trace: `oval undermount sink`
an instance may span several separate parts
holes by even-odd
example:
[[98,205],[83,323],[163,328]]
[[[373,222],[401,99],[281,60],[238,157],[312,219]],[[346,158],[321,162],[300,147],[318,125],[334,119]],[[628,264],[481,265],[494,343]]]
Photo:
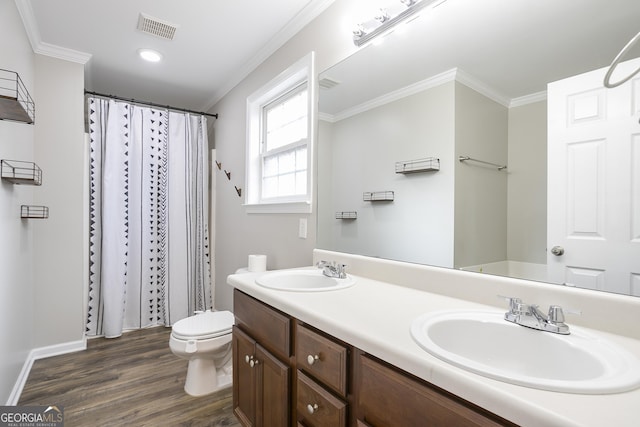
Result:
[[449,363],[472,372],[509,383],[551,391],[587,394],[602,394],[624,392],[640,387],[640,360],[626,350],[595,335],[574,327],[569,335],[562,335],[530,329],[504,320],[504,313],[493,311],[445,311],[425,314],[415,319],[411,327],[411,335],[418,345],[431,354]]
[[323,274],[321,269],[315,269],[301,270],[296,269],[292,270],[282,270],[264,274],[256,279],[256,283],[261,286],[278,290],[308,292],[326,291],[343,289],[351,286],[355,283],[355,279],[349,275],[344,279],[328,277]]

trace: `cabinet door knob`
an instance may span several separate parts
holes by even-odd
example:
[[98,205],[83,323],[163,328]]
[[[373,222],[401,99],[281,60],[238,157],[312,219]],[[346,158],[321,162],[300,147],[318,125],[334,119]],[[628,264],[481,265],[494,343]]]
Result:
[[257,359],[254,359],[252,358],[249,363],[250,367],[252,368],[260,363],[259,362]]
[[319,361],[319,356],[317,355],[308,355],[307,357],[307,361],[309,365],[313,365],[316,361]]
[[247,354],[246,356],[245,354],[245,361],[247,364],[250,363],[251,359],[253,359],[253,356],[251,356]]
[[307,410],[309,413],[310,414],[314,414],[318,409],[318,405],[316,404],[308,404],[307,406]]

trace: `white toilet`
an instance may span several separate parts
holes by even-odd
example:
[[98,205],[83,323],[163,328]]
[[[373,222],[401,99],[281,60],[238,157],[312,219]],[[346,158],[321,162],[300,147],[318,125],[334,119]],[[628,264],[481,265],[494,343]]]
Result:
[[173,353],[182,358],[189,360],[186,380],[184,388],[189,395],[200,396],[214,392],[232,385],[232,327],[234,323],[234,315],[229,311],[207,311],[178,321],[173,326],[169,344]]

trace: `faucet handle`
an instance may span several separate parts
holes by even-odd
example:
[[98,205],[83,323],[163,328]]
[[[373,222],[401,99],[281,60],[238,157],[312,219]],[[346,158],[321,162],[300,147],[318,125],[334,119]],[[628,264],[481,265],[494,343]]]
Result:
[[510,313],[517,314],[521,313],[521,312],[525,311],[526,306],[523,304],[521,299],[516,297],[510,297],[502,295],[498,295],[499,298],[503,298],[509,305],[509,309]]
[[548,316],[548,321],[555,324],[564,323],[565,319],[564,313],[562,307],[561,307],[557,305],[552,305],[549,307]]

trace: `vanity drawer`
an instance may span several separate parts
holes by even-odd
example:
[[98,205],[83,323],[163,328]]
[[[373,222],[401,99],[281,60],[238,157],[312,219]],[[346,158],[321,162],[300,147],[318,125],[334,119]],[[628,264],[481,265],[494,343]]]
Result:
[[298,370],[297,373],[297,400],[296,407],[298,424],[310,427],[345,427],[347,419],[346,403],[336,397],[319,385],[313,380]]
[[311,375],[342,396],[345,397],[347,393],[347,358],[348,352],[347,348],[299,323],[296,328],[295,351],[297,367],[303,370]]
[[291,321],[289,317],[278,311],[236,289],[234,292],[234,314],[236,318],[236,324],[251,335],[250,336],[272,353],[283,358],[289,358],[291,355]]

